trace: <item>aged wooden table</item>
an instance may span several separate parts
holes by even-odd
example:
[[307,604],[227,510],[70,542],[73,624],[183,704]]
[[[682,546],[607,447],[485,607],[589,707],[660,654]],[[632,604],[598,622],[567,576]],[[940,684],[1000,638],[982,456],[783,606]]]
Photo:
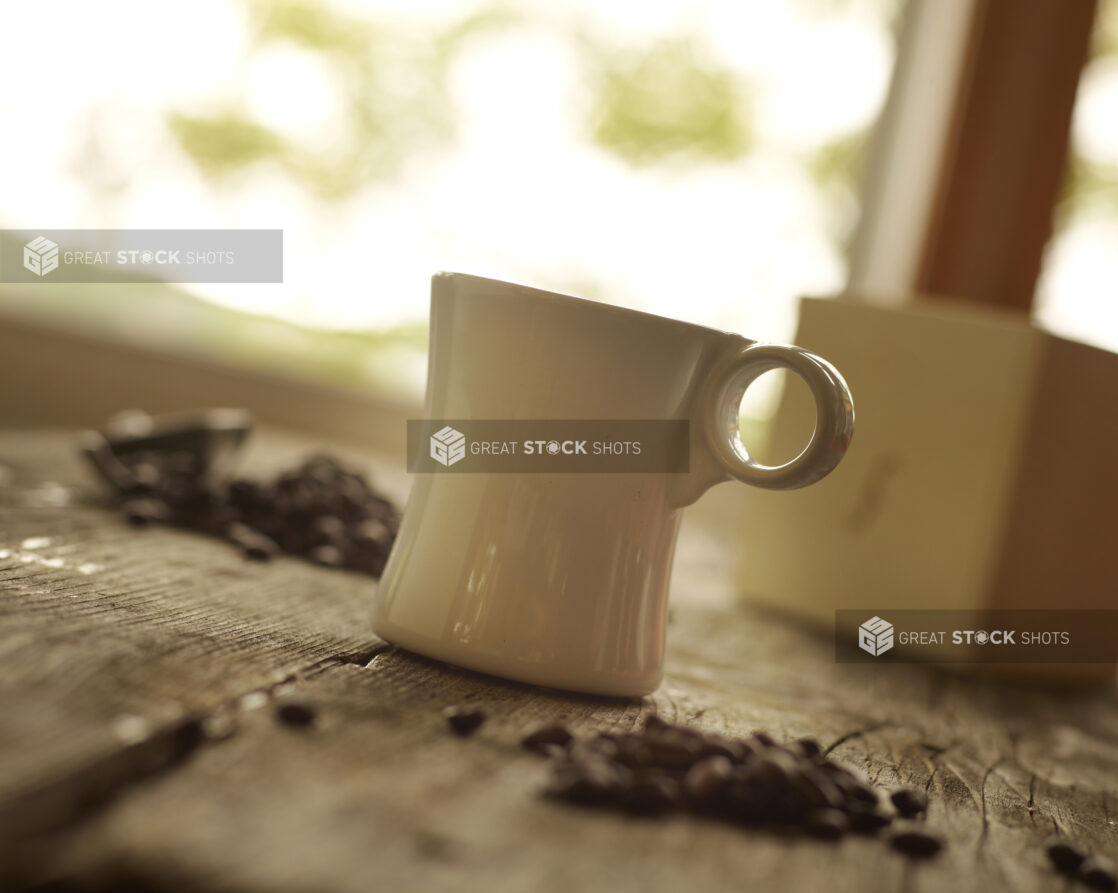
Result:
[[[1097,852],[1118,853],[1118,709],[1113,691],[1051,693],[944,675],[913,666],[835,665],[827,637],[770,614],[697,606],[687,591],[728,574],[716,553],[688,562],[701,538],[692,530],[681,546],[667,679],[655,696],[629,702],[566,696],[474,675],[404,653],[372,637],[366,620],[373,580],[288,559],[252,564],[222,542],[168,529],[135,530],[101,506],[67,434],[4,433],[0,442],[0,890],[50,878],[62,889],[233,890],[237,891],[506,890],[1059,891],[1072,888],[1048,868],[1038,843],[1055,833]],[[929,863],[910,863],[876,840],[852,837],[838,844],[783,838],[682,816],[652,820],[581,810],[538,797],[547,765],[516,746],[524,727],[544,718],[563,717],[578,729],[629,729],[648,713],[736,735],[763,728],[779,738],[812,735],[882,785],[913,784],[931,795],[927,823],[948,839],[945,853]],[[492,718],[474,738],[448,735],[440,709],[467,701],[486,706]],[[315,706],[320,720],[311,730],[277,724],[274,707],[287,699]],[[283,459],[274,437],[267,461]]]

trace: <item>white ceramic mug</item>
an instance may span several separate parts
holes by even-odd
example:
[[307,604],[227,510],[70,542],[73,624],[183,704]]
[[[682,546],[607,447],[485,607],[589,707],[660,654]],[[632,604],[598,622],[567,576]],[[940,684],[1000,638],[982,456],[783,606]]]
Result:
[[[821,479],[839,463],[851,439],[854,416],[851,396],[840,374],[826,361],[796,347],[756,343],[736,335],[626,309],[463,274],[441,273],[433,277],[426,413],[428,419],[688,419],[690,424],[689,470],[685,473],[429,473],[416,476],[396,541],[374,599],[374,629],[384,639],[420,654],[514,680],[597,694],[632,697],[654,691],[662,676],[670,569],[682,509],[712,485],[732,479],[774,490],[801,487]],[[745,388],[762,373],[784,367],[804,379],[817,402],[816,430],[804,451],[783,466],[763,466],[749,458],[738,433],[739,404]]]

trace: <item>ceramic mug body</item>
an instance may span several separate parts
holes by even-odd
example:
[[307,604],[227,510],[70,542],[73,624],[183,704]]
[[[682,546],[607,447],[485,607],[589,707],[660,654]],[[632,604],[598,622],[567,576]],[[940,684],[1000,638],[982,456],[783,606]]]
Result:
[[[796,348],[757,344],[739,336],[611,306],[462,274],[439,274],[433,278],[426,416],[431,419],[686,419],[689,423],[689,471],[677,473],[434,473],[417,475],[396,541],[374,599],[374,629],[384,639],[429,657],[520,681],[597,694],[632,696],[654,691],[662,676],[669,576],[681,509],[715,483],[736,478],[762,487],[800,487],[827,474],[840,460],[853,430],[852,402],[840,375],[824,361]],[[737,435],[738,404],[746,386],[763,372],[783,366],[801,374],[817,399],[817,426],[810,445],[790,463],[772,469],[752,462]]]

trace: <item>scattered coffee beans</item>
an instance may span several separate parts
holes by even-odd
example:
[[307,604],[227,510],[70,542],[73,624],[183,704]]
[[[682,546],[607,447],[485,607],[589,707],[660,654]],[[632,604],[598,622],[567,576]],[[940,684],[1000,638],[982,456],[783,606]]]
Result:
[[444,716],[451,730],[456,734],[462,737],[467,737],[471,735],[485,722],[487,715],[483,709],[476,707],[465,707],[454,706],[444,709]]
[[552,746],[561,749],[567,748],[573,740],[573,736],[567,728],[560,724],[546,724],[536,728],[521,739],[521,745],[527,749],[545,754],[549,753]]
[[1118,887],[1118,877],[1114,864],[1104,857],[1093,856],[1086,859],[1079,867],[1076,877],[1092,889],[1102,891],[1115,891]]
[[927,810],[927,799],[925,793],[909,788],[902,788],[891,793],[890,798],[898,814],[906,818],[911,818]]
[[[818,743],[808,738],[783,746],[761,731],[741,740],[671,724],[651,715],[639,731],[615,734],[601,733],[577,740],[565,726],[554,724],[538,728],[521,739],[524,746],[550,755],[553,773],[544,794],[571,802],[618,809],[641,815],[658,815],[676,809],[755,827],[799,833],[834,841],[851,832],[874,834],[892,823],[893,815],[881,807],[876,791],[847,768],[827,757]],[[904,829],[890,837],[891,846],[913,858],[927,858],[942,848],[940,839],[924,831]],[[927,805],[920,799],[920,812]]]
[[1055,868],[1064,873],[1075,873],[1086,859],[1085,854],[1075,847],[1063,841],[1052,841],[1046,847],[1046,854]]
[[831,808],[825,808],[817,811],[810,815],[805,825],[805,831],[810,835],[817,838],[833,840],[841,838],[850,828],[849,819],[845,813],[839,809]]
[[298,703],[286,703],[278,706],[275,711],[276,719],[284,725],[300,728],[307,728],[314,725],[317,716],[314,709],[306,705]]
[[155,441],[161,448],[134,450],[135,444],[117,451],[115,442],[92,438],[83,441],[83,451],[100,475],[117,490],[122,510],[131,524],[144,526],[161,521],[223,537],[237,545],[247,558],[264,562],[282,551],[302,556],[325,566],[352,569],[380,577],[398,528],[400,514],[390,501],[370,486],[363,477],[329,456],[319,454],[266,484],[240,478],[225,483],[212,481],[203,450],[206,423],[201,420],[196,428],[179,430],[174,438]]
[[889,839],[890,845],[895,849],[913,858],[928,858],[937,854],[942,849],[942,842],[939,838],[925,832],[917,830],[906,830],[893,833]]
[[1118,871],[1110,860],[1102,856],[1091,856],[1063,840],[1050,840],[1044,848],[1049,860],[1058,871],[1080,882],[1091,889],[1103,891],[1118,891]]
[[814,758],[819,756],[822,752],[821,746],[813,739],[805,738],[794,741],[790,748],[794,752],[801,756],[808,758]]
[[889,815],[876,809],[866,809],[858,807],[848,811],[848,815],[851,831],[860,834],[873,835],[891,823],[892,819]]
[[146,526],[155,522],[162,522],[170,520],[171,514],[167,505],[159,500],[143,497],[136,497],[125,501],[121,507],[129,523],[138,527]]
[[260,561],[267,561],[279,552],[279,548],[275,541],[256,530],[240,522],[231,522],[225,530],[226,537],[240,548],[242,552],[247,558]]

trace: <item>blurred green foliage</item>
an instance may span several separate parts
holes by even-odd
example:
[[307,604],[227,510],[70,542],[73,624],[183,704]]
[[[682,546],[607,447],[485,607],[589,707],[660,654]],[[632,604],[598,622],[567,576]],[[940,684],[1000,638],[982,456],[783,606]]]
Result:
[[324,201],[347,199],[371,182],[391,180],[414,153],[445,145],[454,134],[454,111],[448,88],[449,67],[472,38],[515,22],[517,16],[500,5],[442,25],[436,33],[416,32],[396,23],[373,23],[310,0],[248,0],[253,50],[284,44],[315,53],[342,93],[345,122],[328,150],[305,148],[252,120],[235,90],[216,110],[198,114],[169,113],[168,123],[181,148],[207,177],[218,180],[261,161],[273,161],[296,183]]
[[1112,166],[1092,162],[1073,152],[1070,157],[1056,211],[1056,229],[1061,229],[1068,225],[1073,217],[1087,211],[1099,211],[1109,215],[1118,215],[1118,171]]
[[[498,1],[470,15],[416,31],[395,20],[371,21],[312,0],[245,0],[252,28],[251,51],[288,44],[314,53],[340,86],[346,117],[342,131],[326,151],[300,146],[251,118],[235,87],[219,107],[202,113],[171,112],[167,118],[172,135],[202,173],[216,182],[263,161],[277,164],[291,180],[324,201],[344,200],[374,182],[390,182],[413,154],[445,147],[455,135],[455,111],[450,93],[451,66],[473,39],[525,21],[524,15]],[[685,34],[623,49],[575,27],[573,40],[590,87],[588,134],[597,145],[637,168],[663,163],[731,163],[750,153],[755,143],[751,126],[753,89],[738,73],[714,60],[702,38]],[[867,135],[860,131],[823,146],[803,162],[823,190],[855,182]],[[884,17],[896,13],[896,0],[796,0],[816,4],[821,15],[855,2],[876,4]]]
[[1098,7],[1094,39],[1092,43],[1091,53],[1093,58],[1108,57],[1113,58],[1118,57],[1118,3],[1113,0],[1100,0]]
[[226,110],[206,116],[191,116],[175,113],[170,113],[168,121],[172,133],[184,150],[205,174],[216,177],[238,170],[263,159],[279,157],[287,151],[283,141],[270,130],[231,110]]
[[872,130],[865,128],[848,133],[817,148],[808,161],[808,169],[819,191],[824,211],[824,219],[828,234],[834,243],[845,246],[853,235],[857,214],[857,192],[863,176],[863,167]]
[[[456,113],[451,88],[453,67],[475,39],[499,34],[517,25],[558,28],[570,41],[588,87],[586,135],[594,144],[631,166],[736,164],[757,147],[752,122],[756,86],[716,58],[700,34],[680,34],[639,45],[621,44],[586,30],[578,16],[560,15],[538,19],[499,0],[471,14],[416,28],[390,18],[371,20],[316,0],[244,0],[250,25],[249,56],[276,47],[292,47],[311,53],[337,86],[345,116],[339,134],[324,148],[311,149],[253,119],[246,98],[247,85],[234,83],[208,110],[170,111],[167,125],[180,147],[202,173],[217,184],[259,163],[274,164],[294,183],[324,202],[345,201],[372,184],[393,182],[411,156],[448,148],[456,135]],[[176,299],[163,303],[181,313],[191,339],[225,355],[268,365],[273,357],[296,355],[307,374],[340,384],[368,383],[371,357],[400,350],[421,354],[427,337],[425,324],[381,333],[317,331],[197,302],[176,290]],[[857,205],[856,188],[869,131],[848,133],[797,158],[819,189],[831,238],[840,245],[849,237]],[[901,4],[898,0],[783,0],[811,7],[813,15],[828,16],[855,4],[872,7],[872,13],[893,21]],[[590,297],[603,291],[590,275],[570,290]]]
[[[1066,228],[1074,217],[1083,213],[1097,211],[1109,216],[1118,215],[1118,170],[1112,165],[1092,161],[1077,150],[1073,139],[1069,154],[1066,171],[1055,213],[1055,227],[1057,231]],[[1095,65],[1118,66],[1118,0],[1100,0],[1088,67]]]
[[705,58],[701,41],[687,36],[661,40],[637,51],[620,51],[585,40],[582,45],[594,68],[594,142],[634,165],[642,165],[685,154],[697,161],[729,161],[745,155],[751,148],[749,91],[731,69]]

